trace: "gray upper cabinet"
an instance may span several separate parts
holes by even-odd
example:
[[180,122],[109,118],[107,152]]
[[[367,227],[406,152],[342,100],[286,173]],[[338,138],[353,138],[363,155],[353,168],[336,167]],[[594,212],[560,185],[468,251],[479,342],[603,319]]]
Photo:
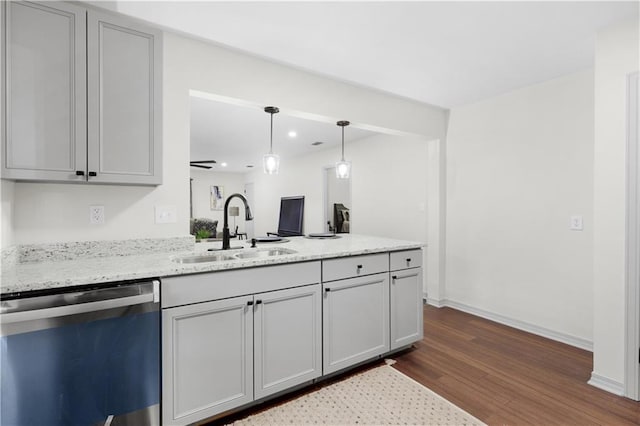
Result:
[[2,175],[5,179],[153,185],[162,184],[161,96],[162,90],[161,66],[162,58],[161,32],[142,25],[131,19],[84,9],[64,3],[5,2],[4,67],[3,90],[5,94]]
[[24,2],[8,2],[4,5],[4,67],[3,90],[4,95],[2,178],[21,179],[83,181],[83,176],[76,176],[76,170],[85,170],[86,163],[86,10],[69,4],[58,3],[47,5]]
[[88,19],[88,171],[97,173],[95,177],[89,176],[89,181],[113,183],[161,184],[161,151],[161,32],[140,25],[131,19],[88,11]]

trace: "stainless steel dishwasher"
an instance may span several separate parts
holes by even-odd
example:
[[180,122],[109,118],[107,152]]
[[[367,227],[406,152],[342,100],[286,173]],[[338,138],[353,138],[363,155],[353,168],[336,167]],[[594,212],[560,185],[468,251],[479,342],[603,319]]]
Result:
[[160,335],[159,280],[149,280],[142,282],[126,282],[53,294],[42,292],[2,296],[0,302],[1,347],[0,352],[0,426],[42,425],[53,426],[83,425],[160,425]]

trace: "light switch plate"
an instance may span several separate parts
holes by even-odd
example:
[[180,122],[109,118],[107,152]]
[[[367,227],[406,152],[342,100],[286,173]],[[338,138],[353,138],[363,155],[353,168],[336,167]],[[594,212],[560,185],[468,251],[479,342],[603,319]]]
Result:
[[177,219],[176,206],[174,205],[166,205],[162,206],[155,206],[155,223],[157,224],[176,223]]
[[570,218],[570,227],[569,225],[570,230],[575,230],[582,231],[583,229],[583,217],[579,215],[572,215]]

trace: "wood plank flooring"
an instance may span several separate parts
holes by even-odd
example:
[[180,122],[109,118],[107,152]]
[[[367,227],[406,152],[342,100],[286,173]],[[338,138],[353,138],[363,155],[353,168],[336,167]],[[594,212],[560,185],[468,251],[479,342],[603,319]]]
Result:
[[[439,394],[489,425],[640,425],[640,403],[602,391],[587,384],[592,368],[592,353],[449,308],[424,307],[424,323],[425,337],[411,349],[394,355],[395,368]],[[208,424],[223,424],[282,403],[328,384],[324,382]],[[381,363],[377,362],[355,370],[353,374]],[[344,378],[340,377],[328,383]]]
[[640,425],[640,403],[599,390],[587,384],[592,368],[592,353],[449,308],[437,308],[425,306],[424,324],[425,338],[412,349],[397,355],[394,367],[428,387],[489,425]]

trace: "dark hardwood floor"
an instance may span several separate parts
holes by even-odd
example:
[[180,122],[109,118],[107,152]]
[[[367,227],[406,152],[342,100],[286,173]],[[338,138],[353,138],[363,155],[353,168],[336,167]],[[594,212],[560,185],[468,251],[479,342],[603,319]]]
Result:
[[599,390],[587,384],[592,368],[592,353],[449,308],[424,307],[424,339],[415,345],[415,349],[404,352],[394,357],[398,362],[393,366],[489,425],[558,425],[562,424],[583,425],[640,425],[640,403]]
[[[424,306],[424,339],[410,349],[392,356],[398,362],[392,366],[419,382],[489,425],[640,425],[640,403],[602,391],[587,384],[592,368],[592,353],[452,309]],[[282,403],[344,378],[342,376],[218,420],[209,424],[224,424]],[[381,364],[381,360],[355,370],[350,375]]]

